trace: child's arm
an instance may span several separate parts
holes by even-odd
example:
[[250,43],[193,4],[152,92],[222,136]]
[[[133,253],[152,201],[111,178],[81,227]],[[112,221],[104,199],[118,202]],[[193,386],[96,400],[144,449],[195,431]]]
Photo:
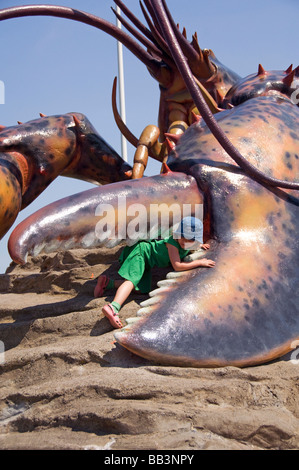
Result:
[[174,270],[177,271],[184,271],[192,269],[198,267],[211,267],[215,266],[215,262],[213,260],[209,260],[205,258],[203,259],[195,260],[188,262],[181,261],[178,249],[174,246],[170,244],[166,244],[168,251],[169,255],[171,264]]

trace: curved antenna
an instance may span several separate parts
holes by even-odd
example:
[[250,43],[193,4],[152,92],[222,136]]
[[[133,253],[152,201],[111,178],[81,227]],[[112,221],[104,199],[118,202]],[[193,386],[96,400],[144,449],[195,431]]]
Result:
[[171,26],[167,13],[165,12],[162,0],[152,0],[160,26],[173,58],[190,93],[197,107],[205,122],[215,137],[223,148],[236,163],[250,176],[261,183],[275,187],[299,190],[299,184],[273,178],[266,175],[245,159],[238,150],[233,145],[227,137],[215,119],[209,108],[206,104],[197,85],[189,66],[177,40],[176,35]]
[[197,62],[201,60],[199,55],[186,38],[179,30],[176,25],[171,15],[167,5],[165,1],[163,1],[163,5],[165,12],[167,15],[170,23],[178,41],[185,55],[190,61],[192,63],[199,63]]
[[137,147],[138,143],[138,138],[133,135],[124,122],[117,108],[116,100],[117,78],[116,76],[114,79],[112,91],[112,106],[114,117],[115,120],[118,127],[121,132],[130,143],[135,147]]
[[119,21],[126,29],[128,31],[140,42],[153,54],[160,58],[161,60],[161,53],[160,49],[157,48],[154,43],[149,40],[143,35],[138,31],[133,28],[125,19],[121,17],[118,11],[113,8],[111,8],[113,12]]
[[169,50],[167,44],[161,34],[152,21],[145,8],[141,1],[139,2],[140,6],[145,19],[148,25],[153,36],[154,40],[164,52],[165,53],[169,55]]
[[[115,77],[113,82],[112,95],[112,106],[114,118],[116,123],[118,127],[121,132],[130,143],[136,148],[137,148],[139,141],[139,140],[129,129],[122,119],[122,118],[117,108],[116,97],[117,81],[117,77]],[[162,161],[162,158],[158,156],[154,153],[150,147],[149,151],[149,155],[154,159],[160,162]]]
[[27,5],[23,6],[12,7],[0,10],[0,21],[14,18],[30,16],[53,16],[76,21],[87,24],[103,31],[121,42],[125,46],[154,73],[158,74],[160,67],[161,61],[154,58],[127,34],[111,23],[96,16],[82,11],[63,6],[47,5]]
[[127,17],[139,30],[142,33],[151,41],[154,42],[154,39],[152,35],[150,30],[131,12],[121,0],[114,0],[115,3],[122,11]]
[[119,20],[130,33],[142,44],[146,47],[148,52],[158,59],[166,64],[171,68],[173,65],[173,61],[169,55],[169,51],[165,42],[161,35],[154,27],[149,17],[146,12],[142,3],[140,1],[140,6],[146,20],[151,30],[150,30],[138,20],[126,6],[119,0],[115,0],[115,2],[118,7],[137,28],[137,30],[132,27],[127,21],[117,14],[117,13],[112,7],[112,10]]

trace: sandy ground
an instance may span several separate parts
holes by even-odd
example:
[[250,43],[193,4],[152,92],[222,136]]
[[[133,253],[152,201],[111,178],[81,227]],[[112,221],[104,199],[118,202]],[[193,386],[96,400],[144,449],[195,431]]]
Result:
[[[0,356],[1,383],[0,388],[0,449],[41,449],[174,450],[225,449],[233,450],[268,449],[299,449],[299,367],[286,357],[270,364],[243,369],[232,367],[206,369],[167,367],[152,363],[134,355],[115,343],[111,326],[101,313],[101,308],[110,297],[94,300],[93,293],[96,277],[103,272],[115,275],[118,267],[118,250],[99,249],[90,251],[80,250],[41,256],[22,267],[11,265],[6,274],[0,277],[0,339],[6,350]],[[144,296],[135,294],[131,296],[122,311],[122,318],[134,317]],[[155,272],[154,281],[165,276],[167,270]]]

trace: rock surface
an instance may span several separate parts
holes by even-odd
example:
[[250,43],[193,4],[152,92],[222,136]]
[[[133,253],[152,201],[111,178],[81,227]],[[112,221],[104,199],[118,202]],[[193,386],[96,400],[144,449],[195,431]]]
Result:
[[[115,343],[112,329],[100,309],[109,298],[93,299],[93,292],[96,277],[103,272],[115,276],[118,268],[118,250],[99,249],[90,251],[78,250],[39,257],[22,267],[11,265],[5,275],[0,276],[0,339],[5,350],[1,353],[0,418],[0,449],[43,449],[172,450],[222,449],[239,450],[262,449],[299,449],[299,366],[287,357],[267,365],[242,369],[232,367],[204,369],[167,367],[152,363],[134,355]],[[146,296],[133,294],[122,310],[122,319],[135,316],[141,302]],[[154,272],[154,282],[165,276],[167,270]]]

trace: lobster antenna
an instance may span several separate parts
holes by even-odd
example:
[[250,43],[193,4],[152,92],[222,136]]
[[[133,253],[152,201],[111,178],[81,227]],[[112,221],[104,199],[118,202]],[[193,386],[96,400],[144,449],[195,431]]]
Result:
[[138,143],[138,139],[131,132],[127,127],[125,123],[122,120],[117,108],[116,97],[117,91],[116,93],[117,87],[117,77],[114,78],[114,79],[112,91],[112,107],[115,121],[121,133],[125,135],[126,139],[135,147],[137,147]]
[[[116,76],[113,83],[112,96],[112,105],[115,121],[118,127],[122,134],[124,134],[128,142],[129,142],[133,145],[131,146],[137,147],[138,145],[139,139],[131,132],[123,121],[119,113],[117,108],[116,97],[117,82],[117,78]],[[160,158],[153,152],[151,148],[149,150],[149,155],[154,159],[160,162],[161,162],[161,158]]]
[[73,20],[87,24],[103,31],[120,41],[140,60],[155,74],[159,74],[161,62],[155,58],[154,58],[126,33],[118,28],[114,25],[94,15],[78,10],[63,6],[49,5],[25,5],[0,9],[0,21],[14,18],[30,16],[53,16]]
[[114,10],[114,8],[111,8],[113,12],[121,23],[126,29],[128,31],[140,42],[143,44],[152,55],[156,55],[159,59],[162,59],[160,49],[157,48],[155,44],[148,39],[137,30],[132,27],[127,21],[118,14],[118,11]]
[[122,11],[126,16],[150,41],[154,41],[154,39],[150,30],[146,28],[146,26],[134,15],[132,13],[121,0],[114,0],[116,5],[119,6]]
[[[124,123],[126,123],[125,98],[124,74],[123,55],[123,49],[122,44],[118,39],[117,41],[118,63],[119,86],[119,90],[120,110],[121,117]],[[122,157],[125,162],[129,161],[128,160],[127,151],[127,142],[125,137],[121,132],[121,141]],[[116,24],[119,29],[121,29],[121,23],[118,17],[116,17]],[[120,7],[116,6],[117,15],[121,15]]]
[[145,8],[141,1],[140,2],[140,6],[145,19],[149,27],[155,41],[166,54],[170,55],[169,49],[167,46],[167,44],[161,34],[152,21]]

